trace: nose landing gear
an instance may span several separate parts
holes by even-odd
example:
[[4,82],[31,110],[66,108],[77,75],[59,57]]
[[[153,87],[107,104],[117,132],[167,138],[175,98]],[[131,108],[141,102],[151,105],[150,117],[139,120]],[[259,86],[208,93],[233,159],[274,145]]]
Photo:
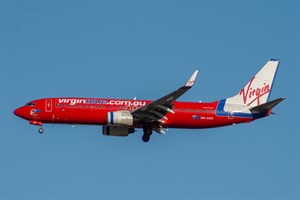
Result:
[[44,130],[44,128],[42,127],[38,129],[38,132],[41,134],[43,134]]
[[41,127],[38,129],[38,131],[41,135],[44,131],[44,129],[42,125],[42,122],[38,121],[34,121],[32,120],[28,122],[32,125],[36,125]]

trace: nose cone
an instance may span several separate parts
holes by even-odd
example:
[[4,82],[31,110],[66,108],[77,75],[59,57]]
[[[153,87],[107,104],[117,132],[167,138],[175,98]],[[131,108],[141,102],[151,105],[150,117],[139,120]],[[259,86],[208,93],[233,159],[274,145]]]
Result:
[[14,112],[15,115],[20,117],[23,118],[24,118],[25,113],[23,109],[22,108],[22,107],[15,109]]

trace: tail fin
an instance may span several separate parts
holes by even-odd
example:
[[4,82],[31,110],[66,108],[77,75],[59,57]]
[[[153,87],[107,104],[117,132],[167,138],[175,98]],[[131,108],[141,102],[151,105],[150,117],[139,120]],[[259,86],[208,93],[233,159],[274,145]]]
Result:
[[267,62],[255,76],[248,82],[244,88],[242,88],[238,94],[230,98],[226,98],[226,103],[233,104],[244,105],[250,107],[254,107],[263,104],[267,102],[273,85],[273,81],[275,77],[279,64],[280,60],[276,59],[272,59]]

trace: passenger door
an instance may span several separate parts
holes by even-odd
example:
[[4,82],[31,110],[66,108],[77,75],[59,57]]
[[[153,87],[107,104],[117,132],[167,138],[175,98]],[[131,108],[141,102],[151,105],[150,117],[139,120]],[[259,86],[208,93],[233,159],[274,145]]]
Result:
[[45,111],[48,112],[52,112],[52,99],[46,99],[45,102]]

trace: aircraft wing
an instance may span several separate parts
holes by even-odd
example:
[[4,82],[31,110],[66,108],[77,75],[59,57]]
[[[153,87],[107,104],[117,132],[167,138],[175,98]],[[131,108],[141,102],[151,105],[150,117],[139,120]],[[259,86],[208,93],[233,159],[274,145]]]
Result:
[[169,112],[174,113],[172,109],[173,105],[173,102],[181,96],[186,92],[193,86],[199,70],[195,70],[195,71],[185,85],[170,93],[138,109],[133,111],[131,114],[136,118],[141,119],[147,122],[155,122],[153,121],[161,122],[162,117],[163,118],[167,120],[168,119],[164,116]]

